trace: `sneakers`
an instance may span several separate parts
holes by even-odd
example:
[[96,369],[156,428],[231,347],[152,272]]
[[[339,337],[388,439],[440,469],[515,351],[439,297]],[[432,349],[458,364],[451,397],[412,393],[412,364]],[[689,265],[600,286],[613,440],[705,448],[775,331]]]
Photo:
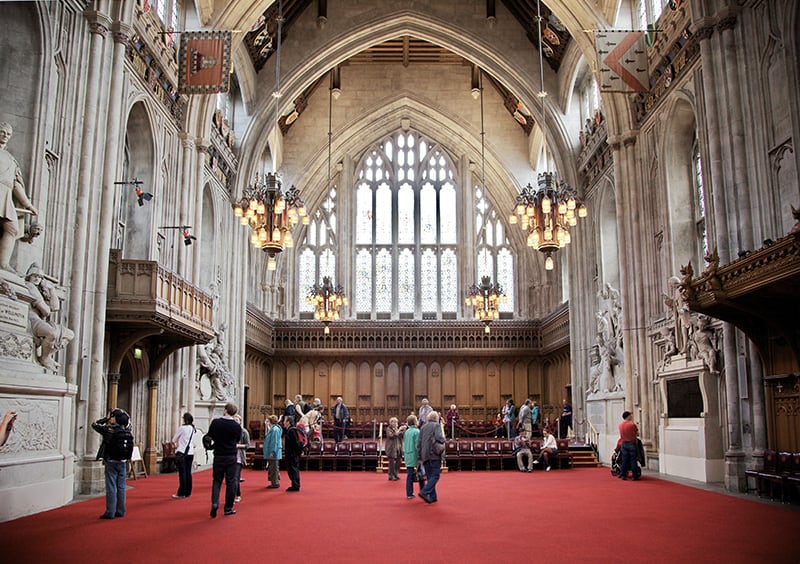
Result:
[[538,459],[536,460],[535,461],[534,459],[533,464],[538,465],[540,463]]
[[241,498],[240,496],[236,496],[234,500],[234,503],[238,503],[241,502]]
[[549,472],[551,469],[550,465],[549,467],[548,465],[546,468],[546,472],[547,471]]
[[225,516],[234,515],[236,514],[236,510],[232,509],[228,510],[225,510],[224,513]]
[[173,494],[172,497],[174,499],[183,499],[187,496],[185,496],[175,494]]
[[415,496],[414,495],[411,495],[407,496],[407,499],[414,499]]

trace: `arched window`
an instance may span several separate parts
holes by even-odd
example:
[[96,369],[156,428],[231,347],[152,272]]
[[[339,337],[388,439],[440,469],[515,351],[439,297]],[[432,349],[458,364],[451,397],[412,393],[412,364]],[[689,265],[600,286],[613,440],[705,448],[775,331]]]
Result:
[[477,187],[475,191],[476,258],[477,282],[483,277],[488,276],[501,286],[507,297],[507,301],[499,306],[499,312],[511,314],[514,310],[514,258],[508,240],[505,235],[504,225],[486,198],[482,187]]
[[337,190],[335,186],[331,186],[327,196],[319,209],[312,213],[310,222],[306,230],[304,240],[298,247],[298,309],[301,318],[313,318],[313,306],[306,301],[310,288],[321,282],[324,277],[328,276],[337,284],[339,280],[336,269],[338,248],[337,239],[337,211],[336,206]]
[[455,318],[459,296],[458,287],[456,185],[450,159],[443,149],[414,132],[403,131],[394,134],[366,152],[356,173],[355,197],[356,215],[355,240],[355,287],[352,306],[358,317],[364,319],[420,319]]
[[699,146],[696,136],[693,143],[692,153],[694,196],[695,200],[694,211],[694,216],[697,238],[700,244],[700,256],[703,257],[708,254],[708,241],[705,217],[705,198],[702,163]]

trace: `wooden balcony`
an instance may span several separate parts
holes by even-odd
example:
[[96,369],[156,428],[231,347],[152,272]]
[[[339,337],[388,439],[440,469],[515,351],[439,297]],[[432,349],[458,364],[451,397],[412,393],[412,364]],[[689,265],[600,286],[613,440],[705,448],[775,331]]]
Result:
[[169,271],[155,261],[122,259],[120,250],[111,249],[109,261],[108,296],[107,303],[107,324],[118,330],[133,332],[137,331],[160,330],[160,340],[177,342],[185,345],[208,342],[215,336],[212,324],[213,298],[178,275]]

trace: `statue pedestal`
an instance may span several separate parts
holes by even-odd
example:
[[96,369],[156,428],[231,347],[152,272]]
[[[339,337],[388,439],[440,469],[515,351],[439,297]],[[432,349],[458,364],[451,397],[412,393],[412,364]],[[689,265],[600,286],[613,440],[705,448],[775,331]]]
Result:
[[723,482],[725,474],[725,466],[721,420],[719,410],[719,382],[717,377],[709,372],[702,360],[688,360],[682,355],[675,355],[669,364],[658,370],[657,381],[662,401],[662,411],[659,426],[659,471],[666,474],[683,477],[704,482]]
[[616,392],[597,392],[587,397],[586,402],[586,416],[598,432],[598,451],[600,462],[604,464],[610,464],[611,456],[619,437],[618,425],[622,421],[621,415],[625,409],[625,396],[623,391]]

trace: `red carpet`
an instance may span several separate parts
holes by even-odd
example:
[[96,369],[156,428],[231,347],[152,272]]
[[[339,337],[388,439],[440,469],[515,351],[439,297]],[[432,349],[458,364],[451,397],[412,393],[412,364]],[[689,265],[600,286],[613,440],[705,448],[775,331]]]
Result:
[[4,562],[150,562],[287,562],[291,561],[388,563],[533,561],[588,562],[798,562],[800,511],[703,491],[653,478],[625,482],[611,478],[608,469],[575,469],[548,472],[452,472],[442,475],[438,490],[440,502],[430,505],[405,498],[405,481],[389,482],[385,474],[370,472],[302,472],[302,492],[285,493],[289,481],[283,472],[281,490],[266,490],[266,472],[246,471],[237,515],[210,519],[210,471],[196,473],[192,498],[173,501],[178,476],[170,474],[129,481],[127,517],[111,521],[97,519],[104,510],[103,497],[0,524],[1,552]]

